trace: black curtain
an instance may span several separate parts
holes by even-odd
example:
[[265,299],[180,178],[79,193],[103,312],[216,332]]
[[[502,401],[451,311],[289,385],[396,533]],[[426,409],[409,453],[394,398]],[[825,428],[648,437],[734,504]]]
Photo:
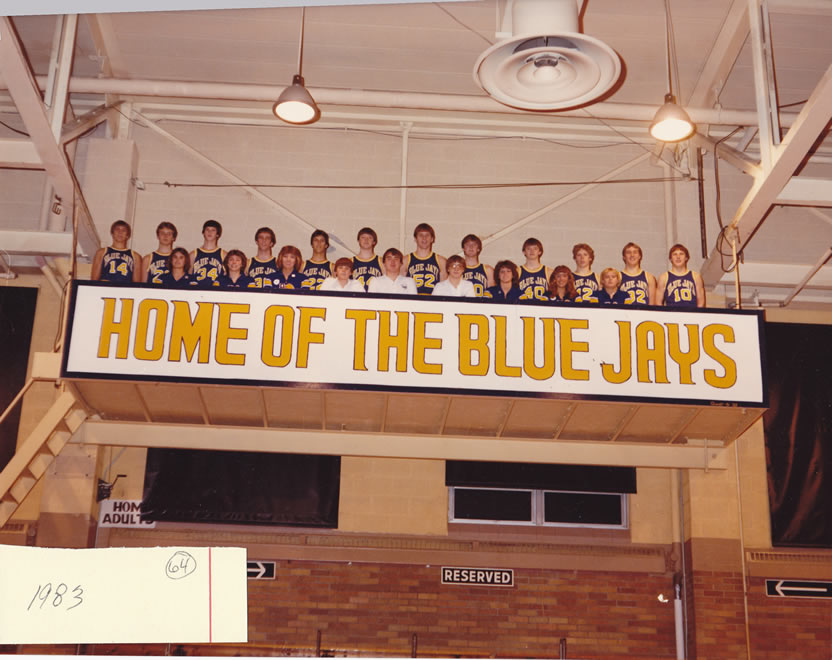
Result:
[[[7,407],[25,383],[37,298],[38,288],[0,286],[0,374],[0,413]],[[15,454],[21,407],[19,403],[0,427],[0,471]]]
[[455,486],[505,488],[523,488],[588,492],[621,493],[636,493],[636,468],[622,467],[492,462],[478,461],[446,461],[446,486]]
[[143,500],[141,506],[142,520],[308,526],[337,528],[340,476],[340,457],[173,449],[148,449]]
[[832,385],[829,380],[832,369],[832,327],[821,325],[766,323],[766,348],[770,406],[764,417],[764,422],[773,546],[832,548]]

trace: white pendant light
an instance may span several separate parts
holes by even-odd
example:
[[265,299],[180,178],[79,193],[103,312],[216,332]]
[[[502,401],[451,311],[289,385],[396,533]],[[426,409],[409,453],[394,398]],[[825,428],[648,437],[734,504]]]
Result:
[[676,99],[673,93],[673,85],[672,70],[675,59],[675,41],[673,37],[668,0],[665,0],[666,32],[667,74],[668,92],[665,96],[664,103],[657,112],[649,129],[650,135],[661,142],[678,142],[689,138],[695,131],[695,125],[683,108],[676,103]]
[[288,123],[299,125],[313,123],[320,118],[321,112],[310,93],[305,87],[302,69],[305,15],[305,6],[302,10],[301,30],[299,44],[298,73],[293,76],[292,84],[281,93],[273,107],[274,114],[280,119]]

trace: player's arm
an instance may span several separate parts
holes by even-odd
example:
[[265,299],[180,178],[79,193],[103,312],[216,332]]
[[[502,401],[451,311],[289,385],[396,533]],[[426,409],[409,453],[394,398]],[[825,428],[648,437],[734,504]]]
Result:
[[142,273],[142,282],[147,282],[150,274],[148,272],[150,269],[150,259],[153,255],[152,251],[150,254],[146,254],[142,261],[142,265],[141,269]]
[[103,258],[106,252],[106,248],[99,248],[96,252],[92,263],[91,272],[91,280],[101,280],[101,270],[102,266]]
[[407,270],[408,270],[411,258],[411,254],[409,252],[408,254],[404,256],[402,270],[402,274],[407,274]]
[[447,259],[444,257],[436,254],[437,265],[438,265],[440,272],[440,281],[447,279],[448,275],[446,271],[446,265]]
[[487,287],[491,287],[496,285],[494,277],[494,268],[488,265],[484,265],[484,267],[487,279]]
[[655,304],[660,306],[664,304],[665,293],[667,281],[667,271],[660,276],[660,277],[656,286],[655,297]]
[[144,260],[140,254],[134,250],[132,250],[133,262],[136,266],[133,270],[133,282],[139,283],[145,281]]
[[705,307],[706,297],[704,283],[700,273],[693,271],[692,273],[696,289],[697,301],[697,307]]
[[190,272],[192,275],[195,271],[194,270],[194,266],[195,264],[197,251],[196,250],[192,250],[190,254],[190,259],[191,265]]
[[544,267],[544,270],[547,282],[551,281],[551,279],[553,272],[553,268],[548,267]]
[[656,278],[650,273],[645,271],[648,287],[648,304],[653,305],[657,305],[662,304],[657,301],[657,285]]

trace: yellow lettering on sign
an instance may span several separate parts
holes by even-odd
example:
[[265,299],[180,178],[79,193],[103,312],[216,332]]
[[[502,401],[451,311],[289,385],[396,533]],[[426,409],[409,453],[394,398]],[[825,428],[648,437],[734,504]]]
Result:
[[732,327],[724,324],[710,324],[704,327],[702,334],[702,339],[704,352],[722,366],[724,370],[724,374],[720,376],[714,369],[705,369],[704,374],[705,381],[711,386],[723,389],[729,388],[736,384],[737,376],[736,363],[729,357],[723,353],[715,346],[714,339],[717,335],[722,336],[726,343],[735,343],[734,331]]
[[[167,322],[167,316],[168,308],[167,301],[155,299],[146,299],[141,301],[138,308],[136,334],[133,352],[135,357],[140,360],[156,361],[161,359],[163,354]],[[148,334],[152,337],[152,347],[147,349]],[[154,319],[152,327],[150,325],[150,318],[152,311]]]
[[[459,371],[461,375],[478,376],[487,375],[490,361],[490,351],[488,346],[489,334],[489,324],[488,319],[485,315],[477,314],[457,314],[459,330]],[[475,326],[477,330],[476,339],[472,336]],[[471,358],[476,354],[476,361]]]
[[300,313],[299,328],[298,347],[296,367],[301,368],[307,368],[308,364],[309,348],[309,344],[324,344],[325,333],[311,331],[311,319],[318,318],[325,320],[326,312],[326,308],[299,307]]
[[231,340],[247,338],[247,329],[234,327],[231,326],[231,317],[235,314],[248,314],[250,308],[249,304],[231,303],[217,303],[219,310],[217,336],[215,351],[215,359],[220,365],[245,365],[245,354],[228,353],[228,344]]
[[523,346],[524,350],[524,370],[527,375],[536,380],[545,380],[551,378],[555,371],[555,320],[551,318],[542,318],[543,328],[542,342],[544,351],[543,364],[540,368],[535,363],[535,350],[536,342],[534,317],[522,317],[524,332]]
[[[650,379],[650,371],[649,366],[652,361],[654,365],[656,383],[670,383],[667,377],[665,339],[664,327],[659,323],[652,321],[646,321],[636,325],[636,348],[638,381],[646,383],[655,382]],[[649,340],[652,336],[652,347]]]
[[408,326],[409,316],[408,312],[396,311],[396,333],[392,333],[391,328],[392,313],[388,311],[379,311],[378,363],[378,371],[387,372],[389,368],[390,353],[391,349],[396,349],[396,372],[407,372],[408,338]]
[[522,373],[521,367],[507,365],[507,317],[503,316],[494,316],[495,326],[495,372],[498,376],[509,377],[521,377]]
[[432,349],[441,349],[442,345],[442,338],[428,337],[426,334],[426,326],[430,323],[443,323],[443,315],[440,313],[422,312],[414,312],[413,366],[418,373],[427,374],[442,374],[442,364],[427,363],[425,355],[426,351]]
[[376,314],[375,310],[348,309],[345,312],[345,318],[355,321],[354,344],[354,359],[353,370],[358,371],[367,371],[366,362],[366,348],[367,322],[376,318]]
[[557,319],[560,333],[560,351],[561,377],[567,380],[589,380],[589,370],[575,369],[572,362],[574,353],[578,352],[585,353],[589,351],[589,346],[588,342],[573,340],[572,335],[572,330],[587,330],[590,322],[586,319]]
[[174,309],[170,343],[168,357],[168,361],[175,362],[181,361],[181,353],[184,346],[186,360],[191,363],[195,351],[199,346],[198,363],[204,364],[210,362],[211,330],[214,304],[206,302],[197,302],[198,308],[193,318],[191,317],[189,303],[185,301],[173,301]]
[[[294,310],[291,306],[283,305],[272,305],[267,308],[264,315],[264,327],[261,351],[261,361],[267,366],[284,368],[290,363],[293,343]],[[280,348],[278,354],[274,354],[276,323],[278,316],[281,320],[281,335]]]
[[680,347],[680,329],[678,324],[672,323],[667,324],[668,334],[668,349],[670,357],[679,365],[680,371],[680,384],[694,384],[692,377],[692,365],[700,359],[699,326],[695,324],[686,324],[689,348],[688,352],[683,352]]
[[619,341],[620,371],[615,371],[613,364],[605,363],[601,364],[603,378],[608,382],[615,384],[620,384],[629,380],[632,375],[631,323],[628,321],[616,321],[619,331]]
[[116,335],[117,339],[115,358],[120,359],[126,359],[128,355],[131,322],[134,300],[129,298],[121,298],[121,314],[119,320],[115,321],[115,298],[103,298],[104,306],[97,358],[108,358],[110,351],[110,342],[112,335]]

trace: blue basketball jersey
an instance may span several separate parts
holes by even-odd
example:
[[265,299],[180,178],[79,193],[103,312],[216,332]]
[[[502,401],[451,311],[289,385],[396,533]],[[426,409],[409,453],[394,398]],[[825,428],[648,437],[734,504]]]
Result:
[[573,272],[576,289],[583,302],[598,302],[597,292],[602,288],[598,279],[596,273],[592,272],[588,275],[582,276]]
[[222,251],[220,247],[212,251],[205,251],[200,248],[196,248],[194,262],[192,268],[192,278],[197,286],[212,286],[219,281],[220,276],[224,275],[224,268],[222,262]]
[[521,291],[521,300],[540,300],[545,301],[549,300],[549,296],[548,279],[547,281],[545,266],[541,265],[538,269],[531,271],[527,270],[524,265],[520,267],[520,276],[518,284]]
[[691,271],[689,270],[683,276],[676,275],[669,271],[667,273],[667,280],[665,288],[664,305],[670,307],[696,307],[698,303],[696,291],[696,285]]
[[307,259],[302,270],[304,277],[302,287],[308,289],[315,290],[319,290],[323,281],[329,277],[334,276],[333,265],[330,261],[326,260],[322,262],[317,262],[310,259]]
[[424,259],[418,258],[414,252],[409,255],[409,261],[406,276],[414,279],[417,288],[417,292],[421,295],[430,295],[434,288],[441,278],[441,272],[434,252]]
[[249,278],[251,278],[253,288],[264,288],[270,286],[271,282],[271,277],[279,270],[274,257],[265,261],[259,261],[256,257],[252,257],[249,262],[248,269],[246,273]]
[[624,292],[627,296],[627,300],[626,304],[638,307],[650,305],[648,280],[643,270],[637,275],[629,275],[622,271],[621,278],[620,291]]
[[161,284],[161,279],[164,273],[168,272],[168,262],[170,255],[170,253],[165,254],[154,251],[151,254],[151,259],[148,267],[147,278],[147,283],[157,284]]
[[370,280],[374,277],[378,277],[383,275],[378,255],[374,255],[372,259],[368,260],[362,260],[357,257],[353,257],[353,270],[351,278],[360,281],[364,287],[366,292]]
[[133,276],[135,265],[132,249],[117,249],[112,247],[108,247],[103,257],[101,267],[101,280],[116,283],[129,283],[133,281]]
[[470,280],[474,286],[477,297],[484,297],[485,292],[488,288],[488,280],[486,270],[484,265],[479,263],[474,267],[470,267],[466,266],[463,277],[463,279]]

